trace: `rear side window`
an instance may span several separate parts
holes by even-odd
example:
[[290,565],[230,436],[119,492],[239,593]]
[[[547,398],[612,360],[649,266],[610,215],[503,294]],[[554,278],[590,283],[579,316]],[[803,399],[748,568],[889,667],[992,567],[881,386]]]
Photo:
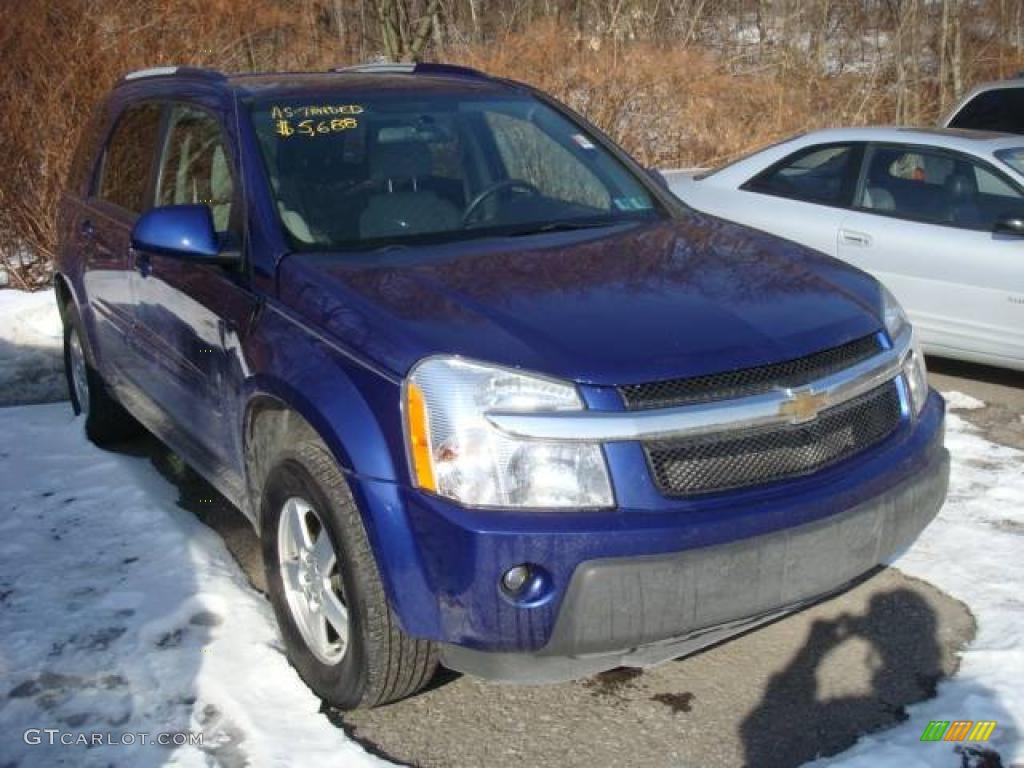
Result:
[[104,110],[97,109],[83,129],[68,173],[67,189],[75,193],[86,195],[90,194],[93,172],[101,143],[101,132],[104,125]]
[[805,148],[791,155],[743,185],[745,190],[795,199],[808,202],[836,206],[844,206],[850,204],[859,166],[860,145],[848,144],[831,144]]
[[122,114],[108,144],[103,165],[99,196],[104,200],[134,213],[141,213],[146,205],[147,187],[152,161],[157,148],[161,111],[159,104],[148,103],[129,107]]
[[1024,88],[1004,88],[982,92],[965,104],[949,123],[950,128],[971,129],[1024,134]]

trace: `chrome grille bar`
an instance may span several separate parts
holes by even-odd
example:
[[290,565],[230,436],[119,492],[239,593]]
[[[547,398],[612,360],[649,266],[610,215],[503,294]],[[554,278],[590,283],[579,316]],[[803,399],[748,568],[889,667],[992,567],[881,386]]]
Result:
[[665,440],[756,428],[804,423],[813,420],[822,411],[853,399],[900,375],[905,357],[911,346],[911,333],[908,329],[896,339],[893,347],[841,371],[797,388],[787,388],[739,398],[667,408],[636,411],[558,411],[529,413],[501,411],[490,412],[485,415],[491,424],[504,433],[518,438],[562,442],[607,442]]

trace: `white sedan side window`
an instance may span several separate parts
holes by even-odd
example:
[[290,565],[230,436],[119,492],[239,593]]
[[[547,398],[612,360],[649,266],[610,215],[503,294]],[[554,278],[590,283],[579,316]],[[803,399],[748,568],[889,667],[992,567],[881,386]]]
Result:
[[967,156],[920,147],[875,147],[869,154],[865,179],[857,206],[869,211],[911,220],[954,226],[966,229],[992,231],[998,220],[1009,215],[1024,215],[1024,194],[1009,181]]

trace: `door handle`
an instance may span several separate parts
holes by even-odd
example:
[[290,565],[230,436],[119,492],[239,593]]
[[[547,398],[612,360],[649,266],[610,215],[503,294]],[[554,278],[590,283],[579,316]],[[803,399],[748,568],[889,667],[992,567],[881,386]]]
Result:
[[868,247],[872,244],[872,240],[871,236],[865,233],[842,229],[840,232],[840,240],[845,244],[860,247]]

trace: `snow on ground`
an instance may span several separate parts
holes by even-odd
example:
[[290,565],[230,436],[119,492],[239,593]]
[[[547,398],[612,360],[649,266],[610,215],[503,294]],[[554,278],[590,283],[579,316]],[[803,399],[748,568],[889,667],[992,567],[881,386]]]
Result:
[[975,410],[984,408],[986,404],[983,401],[960,392],[953,391],[944,393],[947,403],[947,410],[953,411],[958,410]]
[[[3,758],[28,766],[64,760],[76,765],[205,765],[209,759],[224,765],[308,765],[316,763],[351,766],[381,765],[318,714],[319,703],[286,663],[269,605],[249,584],[217,535],[175,504],[176,490],[144,459],[100,451],[89,444],[66,404],[0,408],[0,631],[0,733],[5,734]],[[1024,760],[1024,559],[1024,453],[989,442],[955,413],[948,415],[948,444],[954,459],[949,500],[938,518],[895,566],[965,601],[980,627],[956,677],[939,685],[937,698],[910,708],[907,723],[866,737],[849,752],[820,764],[853,768],[917,768],[956,764],[949,743],[920,743],[920,737],[929,720],[998,720],[989,745],[1001,753],[1004,767]],[[29,295],[0,290],[0,403],[16,387],[22,399],[51,396],[54,364],[59,373],[60,330],[51,292]],[[203,734],[204,745],[172,748],[149,745],[77,747],[26,744],[20,735],[27,728],[58,728],[65,732],[157,733],[190,731]],[[35,382],[24,372],[39,362],[21,346],[45,350],[55,360]],[[981,402],[960,393],[946,393],[952,410],[984,407]]]
[[67,391],[63,371],[62,346],[63,340],[61,323],[52,290],[30,293],[3,288],[0,292],[0,406],[30,402],[50,402],[67,398]]
[[[74,765],[245,765],[339,765],[356,767],[381,765],[318,713],[320,704],[287,664],[269,603],[252,589],[219,537],[176,503],[176,490],[144,459],[100,451],[87,442],[66,403],[0,409],[0,683],[0,765],[49,765],[61,760]],[[67,397],[63,376],[61,327],[52,290],[32,294],[0,289],[0,403],[45,401]],[[203,734],[203,746],[166,747],[150,745],[64,746],[25,743],[22,734],[28,728],[59,728],[62,732],[163,733],[190,731]]]
[[[176,491],[145,459],[101,451],[84,439],[81,419],[73,419],[66,403],[0,409],[0,434],[5,436],[0,453],[0,707],[3,765],[51,765],[62,759],[77,766],[220,765],[331,765],[355,767],[381,765],[318,713],[320,703],[286,662],[269,603],[251,588],[219,537],[190,513],[176,506]],[[203,733],[203,745],[172,748],[150,744],[69,746],[25,743],[22,733],[27,729],[55,728],[66,734],[112,732],[115,742],[127,733]]]

